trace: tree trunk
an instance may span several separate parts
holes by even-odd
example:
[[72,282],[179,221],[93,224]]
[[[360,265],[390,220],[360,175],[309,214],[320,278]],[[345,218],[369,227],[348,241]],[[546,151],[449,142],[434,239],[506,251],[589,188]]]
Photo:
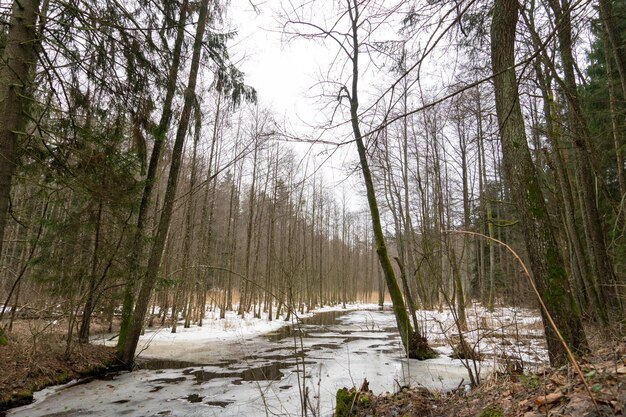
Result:
[[96,304],[96,292],[98,284],[98,277],[96,276],[98,264],[98,257],[103,206],[102,201],[98,201],[98,206],[97,213],[95,217],[95,224],[94,241],[92,259],[91,270],[89,280],[88,290],[81,320],[81,325],[79,331],[79,343],[87,343],[89,339],[91,316]]
[[19,163],[19,138],[25,135],[25,129],[28,118],[25,113],[28,106],[32,77],[32,72],[36,59],[35,43],[36,37],[36,27],[39,5],[39,0],[14,0],[6,43],[0,62],[0,255],[2,251],[4,235],[10,203],[10,197],[13,175]]
[[358,113],[358,83],[359,69],[358,65],[359,43],[358,39],[359,13],[357,0],[348,0],[354,2],[348,5],[348,12],[351,20],[352,62],[352,82],[350,98],[350,111],[352,128],[358,152],[361,169],[367,192],[367,198],[370,211],[376,248],[387,286],[392,302],[397,324],[405,351],[410,358],[421,359],[431,358],[437,354],[429,347],[425,338],[414,330],[411,325],[403,298],[389,256],[381,223],[379,210],[366,150],[360,128]]
[[561,58],[564,77],[563,86],[568,105],[567,110],[569,128],[571,132],[578,163],[577,175],[579,179],[583,196],[583,224],[590,248],[590,258],[592,270],[597,281],[601,283],[600,287],[602,300],[609,306],[609,312],[621,317],[621,300],[618,294],[612,260],[607,251],[602,224],[597,205],[597,199],[595,187],[598,176],[594,175],[592,153],[593,149],[587,122],[580,105],[577,89],[574,68],[574,59],[572,49],[572,31],[570,11],[570,7],[567,0],[563,0],[563,6],[556,0],[548,0],[557,22],[558,47]]
[[240,290],[240,301],[238,310],[238,314],[243,317],[246,310],[249,304],[250,294],[249,296],[250,288],[249,282],[252,278],[250,271],[251,249],[253,230],[253,224],[255,212],[254,210],[256,202],[255,201],[257,166],[257,158],[259,145],[258,140],[258,113],[257,116],[257,125],[254,133],[255,137],[255,141],[253,155],[253,168],[248,200],[248,215],[246,232],[245,253],[245,269],[244,273],[245,279],[241,281]]
[[156,281],[165,243],[169,228],[177,187],[183,148],[194,100],[204,34],[207,23],[209,0],[202,0],[193,47],[193,53],[188,83],[184,95],[184,101],[172,154],[172,158],[162,212],[154,243],[148,263],[148,267],[138,296],[123,354],[120,360],[128,366],[132,366],[138,341],[152,291]]
[[195,287],[195,270],[192,268],[191,261],[192,242],[194,241],[194,193],[196,185],[197,171],[197,150],[200,139],[202,124],[202,116],[199,103],[196,100],[194,114],[195,120],[193,150],[191,164],[191,172],[189,188],[189,197],[187,204],[185,223],[185,232],[183,246],[182,277],[183,296],[183,302],[185,303],[184,328],[189,328],[191,324],[192,299]]
[[[609,96],[609,111],[611,120],[612,134],[614,142],[616,161],[616,167],[620,194],[620,198],[626,197],[626,176],[624,170],[624,158],[622,154],[622,147],[623,139],[622,137],[623,129],[620,129],[618,103],[617,93],[615,89],[613,77],[611,54],[609,52],[610,45],[605,36],[604,43],[604,50],[607,80],[606,80]],[[626,98],[626,89],[624,92],[624,98]]]
[[117,350],[118,358],[123,358],[127,335],[131,324],[136,286],[140,277],[140,262],[143,252],[144,232],[152,193],[156,180],[158,166],[166,136],[172,115],[172,104],[177,84],[181,53],[185,32],[185,24],[187,17],[188,0],[182,1],[171,65],[169,69],[167,86],[165,98],[159,123],[153,133],[154,143],[139,209],[136,229],[134,233],[133,244],[129,258],[130,272],[125,288]]
[[[597,274],[591,271],[590,250],[588,254],[584,249],[580,235],[576,226],[577,220],[573,192],[578,192],[573,184],[566,165],[567,147],[563,143],[563,133],[561,127],[564,123],[560,119],[552,88],[552,77],[549,71],[555,69],[547,53],[543,52],[542,58],[535,63],[535,72],[542,97],[544,114],[546,126],[546,136],[553,150],[555,172],[560,191],[565,229],[573,253],[571,257],[574,271],[579,283],[576,289],[580,293],[578,298],[586,302],[580,306],[584,308],[589,302],[593,307],[599,319],[606,323],[608,319],[606,304],[602,299],[602,293]],[[541,40],[535,28],[534,16],[530,15],[524,15],[527,21],[527,25],[531,31],[534,48],[541,51]],[[590,248],[590,244],[587,240],[587,247]],[[548,71],[543,71],[545,66]]]
[[[569,288],[568,278],[562,262],[561,253],[553,236],[552,227],[545,205],[545,201],[539,184],[526,139],[523,118],[520,105],[514,59],[515,31],[518,19],[518,0],[495,0],[491,30],[491,52],[498,123],[502,140],[503,161],[513,199],[516,203],[535,283],[548,309],[566,342],[574,352],[582,353],[587,351],[587,344],[579,313]],[[546,319],[545,313],[542,309],[542,313],[550,360],[553,365],[562,365],[568,361],[567,354],[556,334]]]
[[620,37],[619,30],[617,26],[616,18],[613,7],[612,0],[598,0],[598,6],[600,17],[604,26],[610,49],[605,47],[606,53],[612,52],[615,58],[622,89],[623,96],[626,97],[626,50],[622,41],[623,37]]

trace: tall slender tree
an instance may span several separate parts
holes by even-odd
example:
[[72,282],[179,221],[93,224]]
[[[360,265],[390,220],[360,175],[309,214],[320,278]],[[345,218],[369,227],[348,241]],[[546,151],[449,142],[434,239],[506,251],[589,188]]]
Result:
[[172,153],[172,157],[162,211],[154,244],[150,253],[146,274],[142,282],[129,331],[122,354],[119,358],[124,365],[132,366],[139,337],[140,336],[151,295],[156,281],[165,243],[169,229],[176,193],[184,144],[194,103],[201,56],[204,37],[209,16],[209,0],[202,0],[200,7],[193,47],[193,53],[188,81],[184,94],[184,100]]

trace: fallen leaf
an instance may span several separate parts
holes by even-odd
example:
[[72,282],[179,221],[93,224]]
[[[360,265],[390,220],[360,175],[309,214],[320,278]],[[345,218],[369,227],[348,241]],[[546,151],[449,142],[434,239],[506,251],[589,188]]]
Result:
[[586,415],[594,410],[594,406],[590,399],[583,397],[579,395],[573,395],[570,399],[570,401],[565,408],[564,411],[567,415],[577,416],[581,416]]
[[563,396],[564,395],[560,392],[554,392],[556,393],[549,394],[545,396],[540,396],[535,399],[535,403],[540,406],[543,405],[548,404],[552,404],[560,400]]
[[560,375],[555,374],[551,376],[550,377],[550,381],[557,386],[561,386],[565,384],[566,382],[566,378]]

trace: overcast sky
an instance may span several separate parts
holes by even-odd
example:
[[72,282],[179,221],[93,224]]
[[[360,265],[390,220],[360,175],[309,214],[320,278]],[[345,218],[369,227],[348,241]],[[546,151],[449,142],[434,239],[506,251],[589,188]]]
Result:
[[257,89],[262,104],[273,108],[278,116],[285,115],[292,119],[299,113],[306,110],[306,90],[316,82],[315,76],[317,68],[324,64],[323,60],[326,52],[323,48],[303,40],[283,41],[280,24],[276,19],[276,12],[280,6],[280,1],[269,0],[258,4],[256,11],[249,1],[239,1],[231,3],[228,14],[230,19],[230,24],[239,32],[233,47],[236,57],[242,60],[238,64],[245,72],[247,82]]
[[[260,105],[271,108],[278,123],[285,126],[291,133],[313,137],[320,133],[311,127],[319,127],[329,120],[329,112],[322,112],[323,105],[334,102],[332,95],[338,93],[338,86],[334,85],[328,90],[330,97],[322,98],[319,82],[329,77],[346,83],[350,70],[343,65],[347,58],[341,55],[335,62],[338,46],[327,38],[325,43],[308,39],[288,38],[284,35],[280,16],[282,1],[289,7],[298,7],[304,3],[309,9],[303,14],[310,14],[320,22],[324,22],[328,15],[332,15],[335,3],[322,1],[308,2],[297,0],[291,3],[285,0],[267,0],[261,4],[244,1],[231,2],[228,12],[228,20],[231,27],[238,31],[238,35],[231,49],[239,60],[238,65],[245,73],[247,82],[257,89]],[[356,150],[353,145],[341,147],[329,160],[325,154],[316,158],[318,164],[324,161],[324,176],[326,183],[333,187],[340,198],[344,187],[349,195],[350,203],[354,209],[362,209],[365,201],[355,197],[363,189],[360,174],[347,178],[347,172],[356,166]],[[366,54],[360,54],[360,109],[367,108],[369,97],[378,97],[381,90],[390,85],[397,75],[390,74],[389,68],[376,68],[368,62]],[[427,63],[422,67],[422,80],[428,78],[449,86],[441,77],[455,66],[453,57],[442,60],[441,52],[435,51],[432,55],[434,66]],[[376,28],[386,40],[392,39],[399,40],[399,20],[404,14],[398,10],[394,15],[394,21]],[[348,123],[343,129],[335,130],[323,139],[340,141],[352,138]],[[310,145],[301,145],[296,147],[301,155],[316,155],[330,148],[319,145],[311,149]],[[331,66],[335,72],[326,73]],[[350,120],[345,114],[342,120]],[[326,2],[328,10],[323,9]]]
[[[280,10],[280,0],[269,0],[263,3],[258,3],[256,10],[249,1],[232,2],[228,14],[230,25],[239,32],[232,49],[235,55],[239,60],[238,65],[246,74],[246,82],[257,90],[260,105],[273,109],[277,123],[285,126],[291,133],[303,135],[315,135],[313,127],[325,122],[325,116],[319,112],[320,100],[314,96],[320,91],[315,87],[322,77],[319,73],[329,67],[333,56],[329,48],[313,41],[302,39],[285,39],[277,15]],[[340,196],[344,187],[347,191],[350,205],[356,210],[361,208],[362,202],[354,193],[355,188],[360,188],[360,177],[354,176],[347,178],[345,171],[357,161],[348,148],[338,152],[329,160],[325,155],[329,148],[319,145],[302,144],[295,146],[301,158],[314,155],[318,164],[324,163],[323,176],[328,186],[333,187]],[[306,171],[311,173],[314,164],[310,162]]]

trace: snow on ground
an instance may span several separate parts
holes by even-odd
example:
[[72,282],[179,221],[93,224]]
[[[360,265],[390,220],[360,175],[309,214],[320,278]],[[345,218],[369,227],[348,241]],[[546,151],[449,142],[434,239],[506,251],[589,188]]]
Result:
[[[317,415],[332,415],[337,388],[359,386],[366,377],[373,392],[395,391],[400,387],[421,385],[433,390],[450,390],[469,380],[462,362],[448,357],[452,350],[446,340],[459,340],[451,312],[419,311],[418,316],[422,327],[432,344],[442,355],[435,359],[423,361],[407,360],[404,356],[392,311],[378,311],[377,305],[350,305],[345,311],[340,306],[323,308],[326,313],[304,321],[299,316],[297,327],[285,327],[290,322],[239,317],[229,312],[224,320],[217,320],[218,311],[206,319],[202,327],[179,328],[175,335],[167,328],[150,330],[140,339],[141,358],[161,369],[144,369],[115,376],[111,379],[56,387],[35,394],[36,403],[10,411],[9,417],[60,415],[68,417],[85,415],[100,416],[120,415],[133,416],[232,416],[301,415],[303,398],[307,398],[307,408],[318,410]],[[536,311],[517,308],[498,308],[491,314],[477,304],[467,310],[471,330],[463,334],[483,352],[499,356],[543,356],[540,320]],[[484,377],[493,368],[493,358],[478,364]],[[173,361],[185,361],[190,363],[176,365]]]
[[[538,311],[534,309],[518,307],[497,307],[491,312],[479,303],[475,303],[466,309],[468,330],[463,332],[464,339],[479,353],[502,362],[521,361],[525,369],[536,368],[548,362],[548,357],[541,318]],[[457,345],[459,341],[459,332],[455,322],[455,315],[449,310],[419,310],[417,314],[421,327],[429,342],[435,345]]]
[[[318,313],[332,311],[377,311],[378,305],[373,304],[348,304],[345,309],[340,305],[323,307],[303,314],[295,313],[288,322],[283,314],[278,320],[268,320],[267,313],[263,313],[261,318],[254,318],[250,313],[242,317],[231,311],[227,311],[224,319],[219,319],[220,309],[207,312],[202,326],[193,325],[186,329],[179,325],[176,333],[171,333],[171,327],[159,327],[151,328],[140,338],[137,351],[141,358],[155,358],[204,363],[210,363],[217,360],[226,360],[246,354],[251,350],[246,346],[257,336],[272,332]],[[541,319],[537,310],[519,307],[497,307],[491,312],[477,302],[468,307],[466,311],[469,330],[463,332],[464,338],[477,352],[494,361],[505,362],[520,361],[526,369],[540,366],[547,362],[548,358]],[[417,315],[421,330],[432,345],[438,347],[447,355],[452,353],[451,345],[459,345],[459,332],[455,323],[455,315],[449,310],[418,310]],[[206,349],[207,344],[216,342],[229,343],[238,342],[239,346],[227,352],[215,351]],[[93,339],[109,345],[115,345],[116,340],[109,341],[110,335],[102,335]],[[395,327],[395,321],[391,315],[392,321],[385,325]],[[354,316],[360,321],[364,317]],[[366,316],[365,326],[369,325]]]
[[[376,309],[378,305],[368,304],[348,304],[345,309],[341,305],[327,306],[302,314],[295,312],[287,322],[283,313],[278,320],[268,320],[268,312],[263,312],[260,318],[256,318],[251,314],[247,314],[243,318],[233,311],[226,311],[224,319],[220,319],[220,310],[207,311],[202,326],[194,325],[188,328],[178,325],[176,334],[171,332],[171,327],[158,327],[148,328],[139,340],[137,351],[141,358],[158,358],[185,361],[207,363],[216,358],[206,350],[206,344],[210,342],[239,342],[243,343],[257,336],[271,332],[295,323],[300,319],[310,317],[318,313],[332,311],[347,311]],[[104,334],[93,337],[92,342],[99,342],[111,346],[115,346],[117,342],[116,338],[110,341],[112,334]],[[197,358],[201,352],[207,353],[203,357]]]

